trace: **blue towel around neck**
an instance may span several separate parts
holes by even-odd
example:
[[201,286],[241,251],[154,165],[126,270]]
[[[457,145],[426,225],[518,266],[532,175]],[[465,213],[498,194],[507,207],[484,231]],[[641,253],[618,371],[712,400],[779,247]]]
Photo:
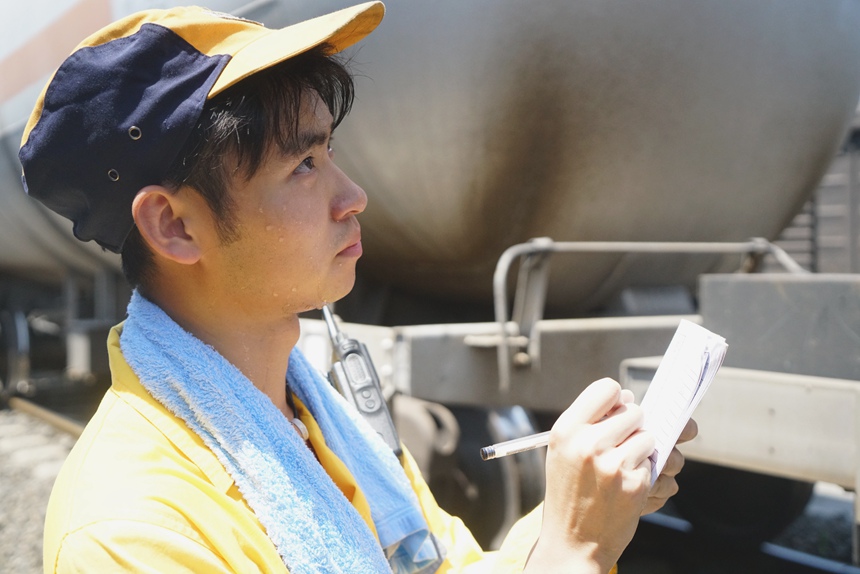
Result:
[[344,462],[368,499],[379,543],[354,507],[338,489],[281,411],[239,371],[215,350],[181,328],[158,307],[134,291],[120,340],[123,355],[145,388],[172,413],[184,421],[218,457],[257,516],[291,573],[361,573],[428,574],[435,572],[444,559],[444,549],[430,532],[413,489],[393,452],[350,405],[313,368],[298,349],[292,350],[286,375],[293,390],[313,415],[333,452]]

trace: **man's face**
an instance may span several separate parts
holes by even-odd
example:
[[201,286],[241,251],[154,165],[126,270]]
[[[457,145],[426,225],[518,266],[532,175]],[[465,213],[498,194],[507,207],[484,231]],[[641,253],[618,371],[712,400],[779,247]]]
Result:
[[308,93],[304,99],[299,127],[299,139],[306,142],[304,152],[294,156],[284,156],[276,147],[249,181],[240,176],[233,178],[230,194],[235,204],[237,240],[219,245],[210,262],[223,268],[216,271],[229,304],[251,315],[262,313],[284,316],[319,307],[345,296],[354,285],[356,260],[361,256],[360,229],[356,216],[365,209],[367,198],[363,190],[355,184],[334,164],[331,146],[332,115],[315,93]]

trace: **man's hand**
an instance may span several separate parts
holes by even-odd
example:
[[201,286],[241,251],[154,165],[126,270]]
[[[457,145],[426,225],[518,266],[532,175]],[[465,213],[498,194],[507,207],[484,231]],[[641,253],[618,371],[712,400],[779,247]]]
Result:
[[[673,448],[661,473],[652,487],[642,515],[654,512],[663,507],[668,499],[679,491],[675,477],[681,470],[684,464],[684,457],[677,448]],[[678,439],[678,444],[694,439],[698,433],[698,428],[695,420],[690,419]]]
[[650,489],[651,464],[649,458],[654,449],[654,437],[642,430],[643,412],[633,401],[632,393],[622,390],[617,382],[610,379],[602,379],[590,385],[558,419],[552,429],[547,454],[547,483],[541,532],[525,570],[547,574],[551,572],[607,573],[632,539],[640,515],[645,508]]

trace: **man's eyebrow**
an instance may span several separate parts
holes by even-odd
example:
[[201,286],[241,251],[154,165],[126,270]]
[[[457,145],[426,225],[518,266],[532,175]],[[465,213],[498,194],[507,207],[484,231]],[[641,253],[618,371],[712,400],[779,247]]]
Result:
[[297,134],[295,145],[290,151],[290,155],[302,155],[314,147],[320,145],[327,143],[333,135],[333,130],[327,131],[305,131]]

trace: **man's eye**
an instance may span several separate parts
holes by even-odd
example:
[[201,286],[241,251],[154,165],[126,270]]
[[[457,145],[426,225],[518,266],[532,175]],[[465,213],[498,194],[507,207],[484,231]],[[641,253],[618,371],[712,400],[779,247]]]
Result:
[[294,173],[306,173],[314,169],[315,165],[313,157],[309,157],[304,159],[294,171]]

